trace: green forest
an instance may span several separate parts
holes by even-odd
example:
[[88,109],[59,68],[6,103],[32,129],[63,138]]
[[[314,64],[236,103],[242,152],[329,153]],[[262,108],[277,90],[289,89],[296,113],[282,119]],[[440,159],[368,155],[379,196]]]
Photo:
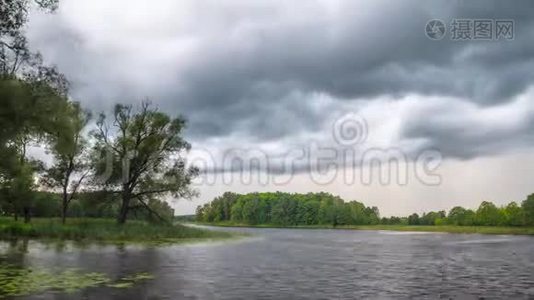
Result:
[[198,206],[196,212],[196,221],[207,223],[229,223],[251,225],[301,226],[312,225],[326,225],[330,226],[357,225],[445,225],[472,226],[534,226],[534,193],[519,204],[512,202],[500,208],[491,202],[483,201],[476,210],[460,207],[453,207],[449,212],[443,211],[430,211],[421,215],[414,213],[406,217],[381,217],[377,207],[368,207],[357,201],[345,201],[339,197],[326,193],[295,194],[278,192],[274,193],[261,193],[239,194],[227,192],[202,206]]

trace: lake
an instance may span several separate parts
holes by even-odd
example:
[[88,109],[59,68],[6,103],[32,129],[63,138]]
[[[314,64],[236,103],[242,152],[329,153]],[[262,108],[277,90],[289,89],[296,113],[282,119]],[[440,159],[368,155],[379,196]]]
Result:
[[216,230],[227,230],[251,233],[252,237],[222,242],[208,242],[160,247],[132,246],[85,246],[44,244],[37,242],[1,243],[1,263],[25,267],[57,270],[75,268],[88,272],[98,272],[114,278],[142,272],[150,274],[155,278],[140,282],[126,289],[104,286],[92,287],[68,293],[50,291],[25,298],[32,299],[296,299],[410,298],[443,298],[476,299],[480,297],[491,298],[534,298],[534,238],[527,236],[500,236],[490,235],[337,230],[219,228]]

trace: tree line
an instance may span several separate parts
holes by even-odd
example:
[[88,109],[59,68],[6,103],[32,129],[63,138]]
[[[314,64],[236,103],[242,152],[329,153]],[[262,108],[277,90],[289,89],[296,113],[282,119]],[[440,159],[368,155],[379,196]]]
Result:
[[[25,222],[30,222],[32,217],[49,214],[38,210],[57,206],[52,216],[61,216],[63,223],[69,215],[82,215],[105,216],[112,211],[118,223],[123,224],[128,218],[142,210],[149,211],[148,215],[164,220],[171,210],[163,201],[167,197],[187,198],[196,194],[190,187],[191,180],[198,173],[197,169],[187,166],[183,155],[191,146],[182,138],[186,122],[182,116],[172,117],[162,112],[146,101],[136,106],[116,104],[112,113],[100,113],[95,119],[91,112],[69,97],[69,82],[55,67],[46,65],[40,54],[29,50],[24,28],[30,9],[37,8],[53,11],[57,6],[57,0],[36,1],[24,0],[0,1],[0,213],[16,218],[23,217]],[[83,197],[100,197],[114,204],[100,215],[93,213],[101,201],[89,201]],[[36,148],[40,148],[50,155],[40,159],[30,153]],[[74,208],[87,211],[74,213]]]
[[329,225],[333,226],[346,225],[449,225],[472,226],[534,226],[534,194],[528,196],[520,205],[515,202],[499,207],[490,202],[483,201],[477,209],[473,210],[457,206],[452,208],[448,213],[444,211],[432,211],[419,215],[415,213],[407,217],[380,217],[378,207],[368,207],[357,201],[346,202],[338,196],[334,196],[328,193],[319,193],[297,194],[277,192],[273,193],[261,193],[239,194],[227,192],[208,203],[197,207],[196,214],[196,221],[209,223],[230,222],[238,224],[257,225],[261,224],[287,226],[312,225]]
[[357,201],[346,202],[339,197],[326,193],[293,194],[280,192],[272,193],[253,193],[244,195],[227,192],[203,206],[198,206],[196,212],[196,220],[204,222],[218,222],[231,221],[237,223],[254,225],[261,224],[271,224],[285,226],[310,225],[321,225],[330,224],[335,226],[340,225],[375,224],[380,222],[378,209],[374,207],[368,207]]

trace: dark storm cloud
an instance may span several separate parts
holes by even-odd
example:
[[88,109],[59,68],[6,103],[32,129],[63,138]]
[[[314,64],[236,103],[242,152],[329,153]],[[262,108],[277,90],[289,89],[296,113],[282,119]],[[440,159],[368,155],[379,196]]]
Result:
[[[524,13],[530,10],[534,16],[534,4],[530,2],[524,6],[516,5],[499,13],[493,11],[484,16],[495,18],[513,18],[517,23],[517,39],[512,42],[454,42],[447,39],[440,41],[429,40],[423,33],[425,23],[432,17],[450,21],[454,17],[467,17],[473,14],[470,10],[463,12],[459,9],[446,15],[420,2],[402,3],[384,1],[381,10],[362,13],[356,2],[348,2],[340,8],[341,13],[332,19],[315,20],[292,26],[276,25],[265,28],[260,27],[234,39],[230,37],[221,37],[208,42],[198,54],[202,59],[185,73],[185,81],[190,93],[199,105],[224,106],[228,103],[246,99],[250,96],[261,99],[265,92],[260,89],[263,84],[269,84],[269,93],[275,96],[294,89],[325,92],[335,97],[351,99],[388,94],[423,93],[460,96],[470,98],[483,104],[506,100],[510,96],[521,92],[529,78],[518,84],[515,77],[511,88],[506,79],[508,68],[517,68],[525,62],[531,63],[534,56],[532,17]],[[507,82],[496,88],[477,84],[483,80],[493,82]],[[521,67],[518,73],[526,75]],[[484,2],[483,6],[487,7],[489,2]]]
[[[287,4],[283,2],[233,2],[220,6],[213,2],[199,2],[192,6],[192,22],[185,30],[195,38],[194,49],[187,54],[185,63],[177,63],[185,57],[169,56],[167,63],[150,63],[171,48],[177,32],[170,30],[166,42],[155,44],[149,52],[139,51],[136,46],[120,47],[122,42],[131,37],[123,36],[99,48],[93,47],[84,32],[59,18],[49,18],[45,26],[31,29],[33,39],[38,47],[72,79],[74,85],[73,94],[93,109],[103,109],[115,101],[131,102],[150,97],[166,111],[184,113],[190,121],[189,135],[194,140],[201,141],[206,138],[237,135],[248,140],[276,140],[307,132],[314,132],[320,129],[325,112],[312,110],[314,94],[320,93],[343,103],[363,99],[369,101],[381,96],[398,97],[414,94],[426,96],[445,96],[456,97],[483,107],[505,104],[526,90],[534,79],[534,1],[501,2],[497,1],[390,1],[372,2],[343,1],[338,5],[313,2]],[[433,123],[432,118],[420,118],[403,125],[403,138],[426,138],[429,145],[441,147],[445,156],[474,157],[498,149],[499,145],[482,130],[474,129],[468,138],[454,128]],[[448,36],[439,41],[430,40],[423,34],[426,22],[435,17],[449,23],[455,18],[513,19],[515,23],[515,41],[451,41]],[[453,146],[457,140],[470,140],[461,148]],[[511,136],[508,141],[513,145],[516,140]],[[524,131],[516,131],[515,136],[521,135]],[[115,7],[119,13],[123,7]]]
[[[534,64],[534,28],[530,14],[534,15],[533,2],[514,3],[514,6],[496,3],[493,7],[487,2],[471,5],[465,9],[449,5],[433,7],[421,2],[402,3],[384,2],[379,11],[362,11],[355,2],[344,2],[337,17],[314,20],[288,26],[282,22],[266,28],[262,27],[237,37],[221,37],[208,41],[198,54],[199,62],[184,72],[185,98],[192,100],[183,104],[188,111],[204,111],[220,121],[219,126],[223,127],[230,120],[241,120],[249,116],[260,124],[268,118],[278,124],[277,115],[270,114],[270,106],[279,106],[281,110],[286,109],[281,100],[292,91],[321,92],[336,98],[351,100],[388,95],[399,97],[412,93],[461,97],[485,106],[504,102],[521,93],[532,83]],[[462,17],[485,18],[510,18],[516,21],[516,37],[514,41],[473,42],[439,41],[429,40],[423,33],[424,26],[430,18],[440,18],[446,22]],[[259,137],[278,137],[288,134],[273,127],[273,132]],[[212,132],[209,126],[205,131],[198,125],[196,133],[209,136]],[[307,106],[306,96],[295,100],[301,106]],[[248,127],[251,135],[258,134],[256,126]],[[315,124],[318,119],[312,118],[306,123]],[[473,7],[483,7],[482,12]]]

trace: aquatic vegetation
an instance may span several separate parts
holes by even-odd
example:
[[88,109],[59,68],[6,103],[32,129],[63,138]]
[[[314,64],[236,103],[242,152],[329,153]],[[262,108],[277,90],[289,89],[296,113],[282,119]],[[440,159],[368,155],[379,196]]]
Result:
[[114,280],[104,273],[92,272],[84,272],[78,269],[72,268],[57,271],[53,270],[38,268],[25,268],[7,264],[0,264],[0,298],[11,296],[21,296],[34,294],[49,291],[53,291],[70,293],[90,287],[103,286],[114,288],[129,288],[140,282],[152,279],[155,277],[148,273],[137,273]]
[[116,288],[127,288],[131,287],[136,283],[141,281],[150,280],[154,278],[154,276],[148,273],[144,272],[140,273],[137,273],[132,275],[126,276],[118,280],[117,282],[109,283],[105,286]]
[[137,273],[129,276],[123,277],[121,280],[125,281],[136,282],[145,280],[154,279],[154,276],[151,274],[144,272],[140,272],[142,273]]

